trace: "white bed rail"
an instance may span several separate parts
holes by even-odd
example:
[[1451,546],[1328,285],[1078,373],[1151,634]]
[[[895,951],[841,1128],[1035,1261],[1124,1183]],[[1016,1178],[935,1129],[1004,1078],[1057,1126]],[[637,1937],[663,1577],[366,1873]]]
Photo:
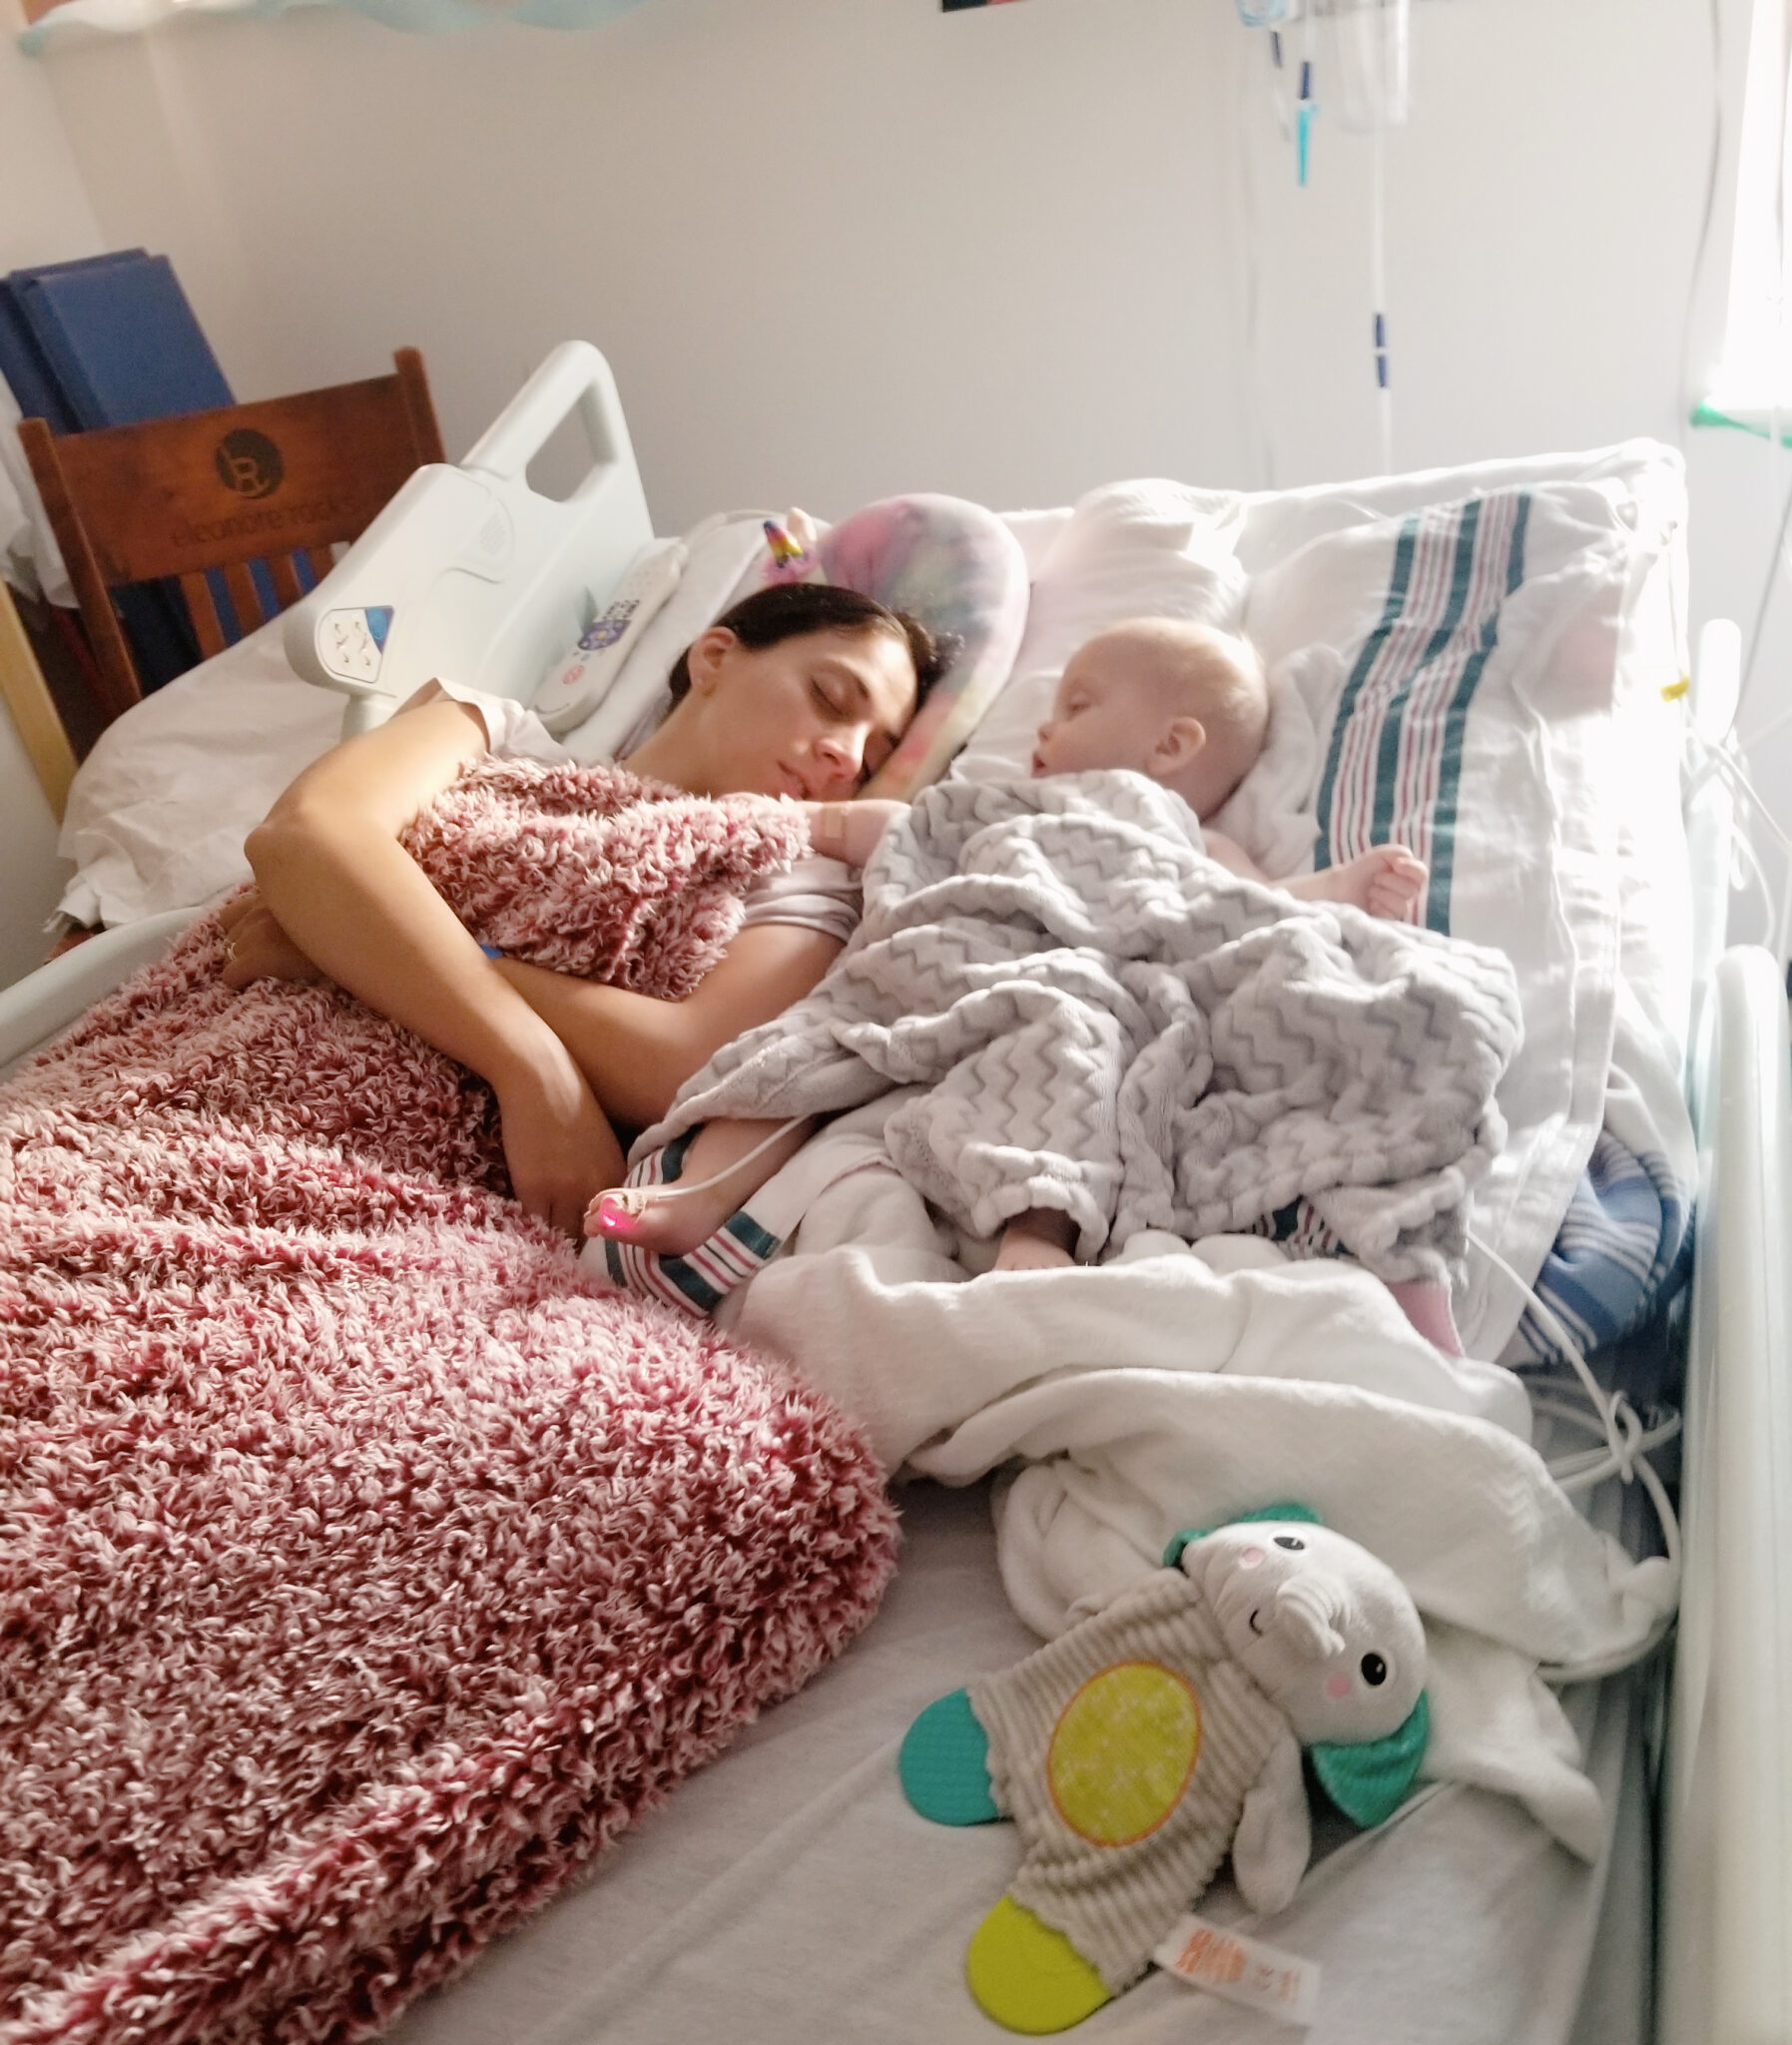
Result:
[[1692,1093],[1702,1155],[1681,1491],[1685,1573],[1664,1773],[1658,2045],[1787,2045],[1792,2039],[1792,1055],[1785,985],[1770,953],[1754,947],[1732,949],[1719,960],[1703,1019]]
[[183,909],[103,932],[0,992],[0,1075],[50,1042],[88,1010],[139,969],[163,957],[176,936],[201,912]]
[[[459,465],[429,464],[416,471],[318,587],[284,616],[284,648],[293,668],[303,678],[346,695],[343,736],[380,722],[396,702],[436,674],[497,694],[527,700],[552,661],[567,651],[653,532],[614,380],[602,354],[588,342],[569,341],[554,350]],[[527,469],[564,422],[576,414],[584,429],[591,465],[566,499],[549,498],[529,486]]]

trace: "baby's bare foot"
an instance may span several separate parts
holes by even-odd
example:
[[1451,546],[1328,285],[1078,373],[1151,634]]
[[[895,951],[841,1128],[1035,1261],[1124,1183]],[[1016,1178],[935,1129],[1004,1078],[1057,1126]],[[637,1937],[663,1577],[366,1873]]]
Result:
[[615,1187],[598,1195],[589,1205],[584,1222],[584,1234],[623,1243],[658,1254],[684,1255],[708,1239],[731,1216],[737,1205],[724,1186],[680,1193],[676,1185]]
[[1353,860],[1304,878],[1296,891],[1305,899],[1336,902],[1356,906],[1375,916],[1395,921],[1408,920],[1422,896],[1429,877],[1428,867],[1402,845],[1376,846]]
[[1004,1229],[992,1269],[996,1271],[1044,1270],[1074,1265],[1072,1249],[1079,1230],[1069,1216],[1054,1210],[1029,1210],[1010,1221]]

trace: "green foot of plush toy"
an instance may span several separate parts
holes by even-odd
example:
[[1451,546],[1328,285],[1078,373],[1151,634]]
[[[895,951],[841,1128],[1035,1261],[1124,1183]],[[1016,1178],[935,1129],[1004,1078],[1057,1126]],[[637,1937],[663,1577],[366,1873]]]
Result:
[[1244,1899],[1263,1915],[1286,1908],[1306,1867],[1311,1838],[1300,1752],[1305,1745],[1328,1795],[1358,1824],[1380,1823],[1410,1792],[1427,1738],[1423,1629],[1406,1589],[1385,1565],[1295,1508],[1275,1508],[1275,1516],[1177,1537],[1163,1571],[1009,1670],[935,1702],[911,1725],[898,1759],[902,1786],[914,1809],[937,1822],[960,1825],[1013,1816],[1024,1848],[1015,1881],[972,1937],[965,1964],[972,1995],[996,2022],[1029,2035],[1069,2028],[1133,1982],[1177,1919],[1193,1906],[1229,1850]]

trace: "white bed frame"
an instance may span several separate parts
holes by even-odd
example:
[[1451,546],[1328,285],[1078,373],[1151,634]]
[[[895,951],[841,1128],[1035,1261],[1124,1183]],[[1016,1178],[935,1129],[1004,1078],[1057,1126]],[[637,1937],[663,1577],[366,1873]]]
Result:
[[[1792,2045],[1792,1064],[1786,987],[1766,950],[1723,947],[1733,819],[1717,784],[1710,784],[1687,819],[1700,953],[1688,1090],[1701,1149],[1683,1456],[1684,1581],[1660,1785],[1658,2045]],[[287,653],[300,673],[347,696],[345,730],[362,729],[440,667],[494,693],[523,698],[652,533],[614,382],[595,347],[570,342],[552,355],[460,465],[423,468],[286,625]],[[0,1072],[49,1042],[99,998],[165,950],[191,911],[105,933],[0,994]],[[527,468],[573,411],[584,423],[593,465],[568,499],[551,501],[528,487]],[[380,635],[352,625],[383,608]]]

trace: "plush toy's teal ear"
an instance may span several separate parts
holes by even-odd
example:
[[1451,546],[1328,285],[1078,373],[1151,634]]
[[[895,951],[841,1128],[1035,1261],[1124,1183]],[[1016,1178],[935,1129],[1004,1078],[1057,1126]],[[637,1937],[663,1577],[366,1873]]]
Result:
[[1406,1721],[1393,1733],[1378,1740],[1353,1743],[1316,1743],[1307,1749],[1320,1782],[1339,1809],[1361,1827],[1373,1827],[1391,1816],[1412,1790],[1430,1731],[1429,1697],[1423,1692]]
[[[1240,1515],[1221,1524],[1226,1526],[1264,1521],[1292,1521],[1323,1525],[1320,1515],[1307,1506],[1297,1503],[1283,1502]],[[1167,1568],[1178,1567],[1183,1550],[1219,1528],[1184,1529],[1174,1537],[1164,1551],[1163,1566]]]

